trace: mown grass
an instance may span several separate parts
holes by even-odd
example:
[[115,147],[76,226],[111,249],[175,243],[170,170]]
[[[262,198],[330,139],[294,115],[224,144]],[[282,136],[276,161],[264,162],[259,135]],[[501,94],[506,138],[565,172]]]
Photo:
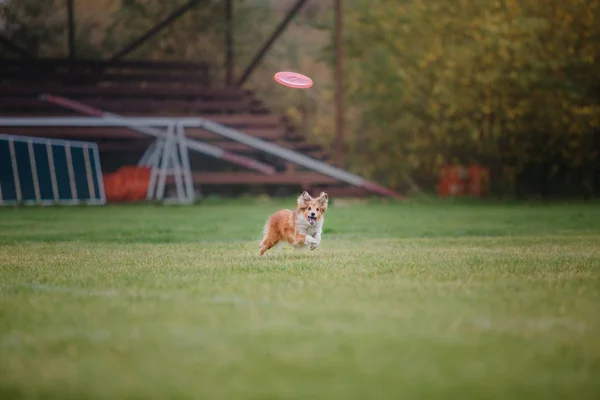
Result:
[[323,244],[315,252],[298,252],[286,247],[263,258],[257,256],[259,236],[267,214],[289,202],[250,202],[208,203],[192,207],[116,206],[92,208],[2,208],[0,216],[0,398],[62,398],[85,399],[149,398],[254,399],[513,398],[600,398],[600,204],[529,205],[467,204],[347,204],[334,202],[328,213]]

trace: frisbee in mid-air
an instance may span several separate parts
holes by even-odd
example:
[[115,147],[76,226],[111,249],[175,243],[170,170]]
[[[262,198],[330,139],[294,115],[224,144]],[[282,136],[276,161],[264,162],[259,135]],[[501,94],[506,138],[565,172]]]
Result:
[[304,75],[298,73],[286,71],[282,71],[275,74],[274,79],[279,83],[286,86],[293,88],[298,88],[302,89],[309,88],[313,85],[313,81],[308,77]]

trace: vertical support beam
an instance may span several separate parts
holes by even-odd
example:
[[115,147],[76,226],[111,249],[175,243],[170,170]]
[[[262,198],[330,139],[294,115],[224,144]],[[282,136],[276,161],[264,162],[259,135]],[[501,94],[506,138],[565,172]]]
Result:
[[231,86],[233,83],[233,64],[234,60],[233,49],[233,0],[225,0],[226,33],[226,86]]
[[178,139],[176,137],[173,144],[170,149],[170,160],[169,171],[174,177],[177,198],[180,203],[184,203],[185,196],[184,185],[181,166],[177,143]]
[[32,175],[34,188],[34,192],[36,203],[39,204],[41,203],[41,197],[37,167],[36,159],[35,158],[35,154],[32,141],[31,142],[31,138],[28,142],[28,150],[30,161],[30,166],[32,170]]
[[282,33],[290,22],[306,2],[306,0],[298,0],[283,20],[277,27],[253,59],[248,67],[244,71],[241,77],[238,81],[237,85],[242,86],[265,55],[271,46]]
[[67,0],[68,25],[68,40],[69,58],[72,62],[75,58],[75,36],[74,13],[74,0]]
[[69,176],[70,188],[72,196],[72,200],[76,201],[78,199],[78,195],[76,187],[73,164],[70,144],[66,144],[65,149],[67,165],[68,174]]
[[187,145],[184,127],[181,123],[177,123],[177,132],[179,153],[180,153],[183,172],[185,186],[187,195],[187,201],[193,202],[195,198],[194,187],[191,171],[190,163],[189,158],[189,153]]
[[163,154],[163,150],[165,139],[162,137],[158,137],[154,145],[153,152],[149,155],[148,160],[148,165],[151,167],[150,180],[147,193],[147,200],[153,200],[155,197],[156,189],[157,185],[159,168],[160,164],[161,156]]
[[94,181],[89,153],[89,147],[86,145],[84,145],[82,150],[84,154],[84,160],[86,172],[89,194],[91,199],[96,199],[95,187],[94,186]]
[[58,203],[60,199],[59,194],[57,182],[57,177],[56,175],[54,159],[52,145],[49,139],[47,142],[47,150],[49,166],[52,186],[53,196],[54,201]]
[[172,155],[172,151],[175,127],[173,123],[171,123],[167,130],[162,149],[162,157],[161,162],[158,173],[158,177],[156,197],[157,200],[163,200],[164,196],[166,182],[166,178],[170,165],[170,159]]
[[344,95],[343,80],[343,19],[342,0],[335,0],[336,16],[336,46],[336,129],[336,163],[339,168],[344,168],[345,163],[344,156],[344,108],[343,99]]
[[13,177],[15,184],[16,196],[17,202],[21,203],[22,199],[22,195],[20,181],[20,176],[18,170],[18,165],[16,159],[16,153],[14,143],[14,141],[11,137],[8,142],[9,144],[9,148],[10,154],[13,173]]
[[96,175],[95,177],[99,188],[99,195],[101,203],[102,204],[106,203],[106,198],[104,185],[103,181],[102,172],[99,153],[98,146],[96,145],[93,151]]

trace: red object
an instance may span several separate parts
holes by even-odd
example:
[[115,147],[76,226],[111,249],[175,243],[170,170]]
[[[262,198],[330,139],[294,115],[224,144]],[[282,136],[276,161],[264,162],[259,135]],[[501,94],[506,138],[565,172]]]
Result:
[[149,167],[125,166],[113,173],[104,175],[104,182],[106,198],[108,202],[134,202],[144,200],[148,189],[151,170]]
[[467,168],[460,166],[442,166],[440,173],[440,178],[438,184],[438,195],[443,198],[450,196],[453,197],[468,195],[479,197],[483,197],[487,195],[489,191],[490,173],[488,168],[477,165],[472,165]]
[[438,191],[438,195],[443,198],[447,197],[449,192],[448,187],[448,167],[446,166],[442,166],[440,170],[440,174],[437,191]]
[[283,85],[293,88],[299,88],[303,89],[313,87],[313,81],[308,77],[304,75],[298,73],[286,71],[275,73],[274,77],[275,81]]
[[462,166],[450,166],[448,167],[444,167],[445,171],[444,175],[445,177],[441,185],[442,197],[450,196],[454,197],[463,195],[465,187],[463,179],[464,173]]
[[470,195],[477,197],[482,197],[487,195],[489,191],[490,173],[488,168],[481,167],[477,165],[473,165],[468,168],[468,183],[469,187],[468,191]]

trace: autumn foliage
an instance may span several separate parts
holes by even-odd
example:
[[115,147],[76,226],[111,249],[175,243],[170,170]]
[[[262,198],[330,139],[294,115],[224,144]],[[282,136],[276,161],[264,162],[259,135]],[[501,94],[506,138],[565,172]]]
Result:
[[360,124],[353,124],[351,148],[355,156],[353,162],[367,167],[369,174],[395,186],[404,186],[409,176],[431,190],[443,165],[475,163],[491,167],[494,191],[508,194],[535,195],[597,194],[600,189],[600,74],[600,0],[410,0],[398,1],[376,0],[355,0],[346,12],[346,46],[347,92],[352,106],[360,115]]

